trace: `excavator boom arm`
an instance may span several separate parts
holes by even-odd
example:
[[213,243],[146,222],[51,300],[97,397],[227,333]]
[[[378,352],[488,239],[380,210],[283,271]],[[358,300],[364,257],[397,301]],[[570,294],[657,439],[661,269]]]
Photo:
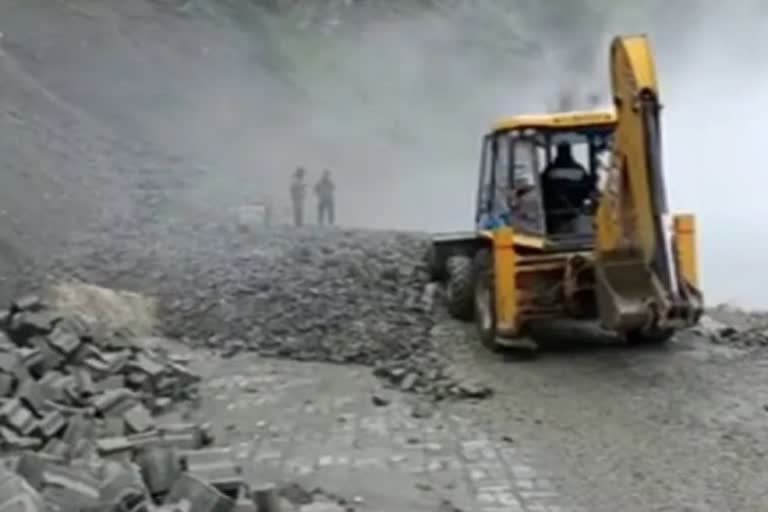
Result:
[[611,80],[617,119],[612,163],[597,213],[596,268],[598,308],[602,322],[608,327],[623,332],[652,331],[696,323],[701,311],[701,299],[695,283],[687,282],[684,276],[691,272],[681,272],[672,219],[669,213],[661,158],[660,105],[655,66],[649,43],[645,36],[616,37],[611,46]]

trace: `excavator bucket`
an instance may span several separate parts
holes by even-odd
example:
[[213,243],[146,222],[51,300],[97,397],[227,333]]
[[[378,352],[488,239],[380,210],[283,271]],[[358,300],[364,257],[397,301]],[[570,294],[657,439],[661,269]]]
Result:
[[[653,333],[692,325],[697,322],[702,310],[701,294],[689,277],[696,274],[691,267],[692,235],[686,235],[684,251],[679,250],[679,241],[669,213],[662,169],[659,116],[660,106],[655,66],[649,43],[645,36],[616,37],[611,44],[610,61],[611,81],[617,117],[617,125],[611,166],[597,213],[596,262],[595,273],[598,310],[601,322],[606,328],[623,333]],[[681,252],[685,253],[686,268],[681,270]]]

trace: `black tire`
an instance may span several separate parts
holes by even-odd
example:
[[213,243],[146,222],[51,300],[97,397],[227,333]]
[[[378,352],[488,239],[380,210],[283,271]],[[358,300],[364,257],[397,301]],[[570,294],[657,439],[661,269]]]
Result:
[[517,360],[526,360],[535,359],[538,355],[538,351],[535,346],[525,347],[516,347],[498,344],[495,287],[495,278],[493,254],[491,249],[481,249],[476,253],[473,263],[473,280],[474,284],[473,297],[476,324],[479,338],[485,348],[495,353],[503,353],[507,356],[513,356]]
[[674,330],[654,330],[652,331],[635,331],[627,333],[625,336],[627,343],[634,346],[653,345],[662,345],[668,342],[674,335]]
[[451,316],[460,320],[471,321],[474,316],[473,262],[468,256],[451,256],[446,263],[447,279],[446,292],[448,309]]
[[484,347],[494,352],[500,352],[505,348],[497,343],[495,286],[495,281],[492,252],[488,249],[481,249],[476,253],[473,264],[473,306],[477,329],[480,340]]

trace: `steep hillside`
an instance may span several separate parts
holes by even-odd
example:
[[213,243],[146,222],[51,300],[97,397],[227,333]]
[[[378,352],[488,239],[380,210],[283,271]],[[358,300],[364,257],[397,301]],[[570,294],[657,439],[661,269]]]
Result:
[[[549,107],[564,82],[578,72],[578,90],[594,89],[593,64],[602,60],[603,29],[614,11],[598,12],[595,2],[578,1],[566,10],[534,8],[522,1],[511,6],[502,2],[297,2],[193,1],[188,2],[63,0],[13,0],[0,5],[4,50],[37,86],[48,91],[69,108],[94,120],[122,142],[139,143],[185,159],[182,176],[196,170],[194,188],[174,199],[198,210],[268,195],[284,200],[286,175],[297,165],[307,165],[313,173],[330,166],[350,193],[342,195],[340,208],[349,223],[365,226],[454,227],[465,222],[469,199],[463,201],[461,212],[447,205],[426,213],[420,206],[427,190],[455,190],[471,184],[466,171],[475,167],[477,136],[492,118],[508,111]],[[399,197],[401,212],[384,220],[379,214]],[[374,196],[360,193],[372,185],[380,192]]]
[[[0,224],[0,239],[2,243],[0,258],[5,285],[2,289],[3,300],[16,289],[22,266],[47,257],[49,251],[55,251],[78,231],[109,216],[128,215],[134,201],[125,172],[135,172],[134,166],[126,166],[128,157],[122,147],[100,127],[71,108],[18,67],[15,59],[0,53],[0,148],[2,175],[0,194],[3,220]],[[102,204],[103,190],[113,190],[111,201]]]

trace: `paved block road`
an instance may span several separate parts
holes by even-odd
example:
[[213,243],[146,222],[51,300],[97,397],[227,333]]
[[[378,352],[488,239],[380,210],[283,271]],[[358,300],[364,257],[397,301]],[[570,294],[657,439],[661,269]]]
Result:
[[[564,512],[577,510],[565,506],[557,490],[557,482],[537,466],[536,453],[509,437],[478,427],[472,417],[463,416],[457,408],[438,408],[416,397],[382,390],[381,383],[366,370],[354,367],[260,359],[250,355],[241,355],[210,369],[202,409],[195,414],[215,418],[217,436],[233,447],[254,480],[294,481],[310,489],[318,487],[356,501],[355,508],[383,512],[409,510],[433,511],[452,506],[462,510],[493,512]],[[373,396],[387,404],[375,406]]]
[[[486,378],[497,389],[493,397],[476,402],[442,403],[437,407],[414,396],[384,389],[368,368],[264,359],[242,354],[227,360],[205,358],[197,363],[206,377],[203,404],[194,419],[214,418],[219,438],[235,447],[254,480],[295,481],[307,488],[319,487],[352,500],[360,511],[544,511],[635,512],[684,510],[693,512],[720,511],[758,512],[766,497],[764,460],[768,447],[763,428],[768,418],[768,394],[764,378],[768,362],[763,351],[748,352],[711,344],[698,338],[682,339],[667,348],[643,349],[584,347],[546,352],[535,362],[511,362],[477,347],[470,337],[447,347],[461,372]],[[446,328],[455,332],[463,327],[456,325]]]

